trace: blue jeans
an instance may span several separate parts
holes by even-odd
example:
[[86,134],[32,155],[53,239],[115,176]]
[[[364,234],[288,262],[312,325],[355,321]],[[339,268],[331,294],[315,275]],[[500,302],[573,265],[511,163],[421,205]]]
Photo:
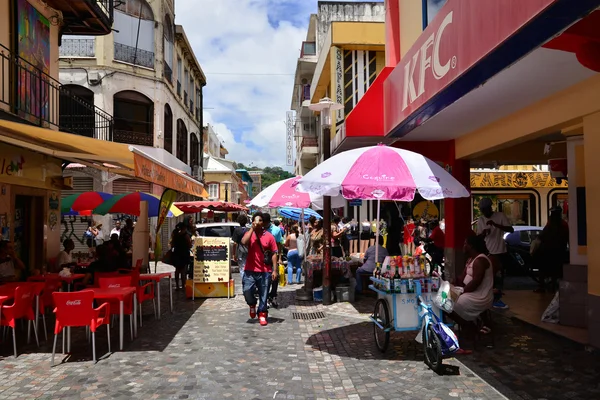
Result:
[[288,264],[287,265],[287,283],[292,285],[293,281],[293,269],[296,268],[297,274],[296,279],[296,283],[300,283],[302,271],[301,268],[301,262],[302,260],[297,250],[289,250],[287,257]]
[[250,306],[256,306],[257,301],[254,295],[257,288],[259,295],[259,303],[257,312],[267,312],[267,299],[271,283],[271,272],[258,272],[244,271],[243,284],[243,291],[246,302]]
[[362,287],[362,281],[361,276],[364,275],[372,276],[373,275],[373,271],[367,271],[362,268],[364,267],[359,267],[356,271],[356,286],[355,291],[358,293],[362,293],[363,288]]
[[238,264],[240,276],[242,284],[243,286],[243,281],[245,272],[244,270],[246,263],[246,259],[241,260],[243,259],[238,258]]

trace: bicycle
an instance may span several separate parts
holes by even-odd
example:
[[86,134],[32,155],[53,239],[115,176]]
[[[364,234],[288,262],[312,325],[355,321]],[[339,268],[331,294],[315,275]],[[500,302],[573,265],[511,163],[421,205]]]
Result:
[[422,336],[425,364],[429,366],[434,372],[438,373],[442,370],[444,353],[443,355],[441,340],[435,331],[433,325],[441,322],[440,318],[432,311],[432,306],[424,301],[420,294],[417,298],[418,305],[421,310],[419,315],[423,320],[423,324],[421,334]]
[[[386,292],[372,285],[368,287],[377,293],[379,297],[375,305],[374,311],[370,318],[373,323],[375,343],[377,347],[382,353],[386,351],[389,345],[391,331],[416,331],[420,333],[417,338],[422,337],[425,364],[435,372],[440,373],[443,366],[443,359],[459,348],[448,348],[447,342],[443,342],[443,338],[440,338],[443,316],[441,310],[432,308],[432,297],[435,293],[426,293],[427,300],[423,298],[420,283],[417,279],[415,283],[415,293],[404,294],[395,292]],[[370,280],[381,287],[383,280],[371,276]],[[435,326],[439,327],[440,333],[436,332]],[[392,309],[393,315],[389,314]]]

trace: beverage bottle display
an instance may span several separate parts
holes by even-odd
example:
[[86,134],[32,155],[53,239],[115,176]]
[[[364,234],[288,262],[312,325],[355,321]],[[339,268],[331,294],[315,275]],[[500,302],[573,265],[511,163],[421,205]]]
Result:
[[397,268],[395,274],[393,278],[394,280],[394,291],[398,293],[401,292],[401,277],[399,272],[399,268]]
[[408,293],[413,293],[415,292],[414,283],[413,279],[408,279]]
[[389,263],[386,270],[386,289],[388,292],[392,292],[394,290],[393,283],[392,275]]

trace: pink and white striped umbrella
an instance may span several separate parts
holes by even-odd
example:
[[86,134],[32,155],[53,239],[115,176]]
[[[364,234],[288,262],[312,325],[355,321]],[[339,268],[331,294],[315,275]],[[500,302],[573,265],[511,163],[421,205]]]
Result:
[[[323,207],[323,197],[319,195],[307,193],[303,193],[296,191],[296,187],[301,176],[295,177],[279,181],[269,186],[254,197],[248,205],[258,207],[291,207],[306,208],[311,207],[320,211]],[[336,198],[332,198],[332,208],[339,208],[345,206],[345,199],[338,194]]]
[[299,180],[295,190],[321,195],[337,196],[341,193],[345,199],[382,200],[412,201],[417,190],[422,197],[428,200],[435,200],[445,198],[453,198],[470,197],[469,191],[449,173],[435,162],[417,153],[383,145],[360,148],[339,153],[320,164]]

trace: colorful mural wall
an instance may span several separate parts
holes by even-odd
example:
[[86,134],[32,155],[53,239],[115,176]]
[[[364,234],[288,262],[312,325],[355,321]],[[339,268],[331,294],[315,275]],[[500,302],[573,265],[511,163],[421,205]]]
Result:
[[19,111],[20,116],[38,124],[43,120],[47,120],[49,115],[49,99],[50,45],[50,22],[37,9],[26,0],[18,0],[17,15],[17,22],[18,38],[17,49],[19,58],[18,83]]

